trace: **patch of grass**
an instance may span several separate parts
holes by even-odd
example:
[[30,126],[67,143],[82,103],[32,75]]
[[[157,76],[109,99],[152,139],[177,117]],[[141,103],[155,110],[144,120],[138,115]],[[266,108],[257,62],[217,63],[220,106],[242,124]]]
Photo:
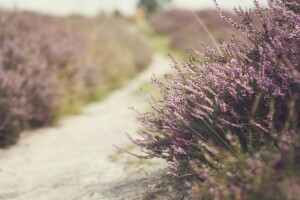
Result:
[[147,36],[147,42],[149,46],[153,48],[153,49],[166,55],[170,55],[175,58],[181,60],[179,61],[184,61],[188,60],[188,56],[185,51],[180,50],[172,48],[171,45],[171,37],[166,34],[162,34],[148,33]]
[[[149,81],[145,81],[139,88],[139,89],[134,92],[134,95],[139,95],[137,96],[144,94],[149,94],[155,98],[156,99],[161,99],[162,97],[162,96],[158,88],[150,82],[150,79]],[[157,78],[160,80],[164,80],[164,77],[159,77],[161,78]]]
[[121,149],[118,149],[113,153],[108,156],[108,158],[111,162],[115,162],[122,163],[125,169],[129,169],[133,167],[135,168],[140,167],[146,165],[151,165],[151,161],[149,160],[143,159],[129,155],[127,152],[136,152],[138,151],[138,147],[134,145],[130,145],[126,147]]
[[[189,55],[185,52],[181,50],[175,49],[170,46],[171,42],[171,39],[168,35],[164,34],[159,34],[151,33],[150,30],[147,34],[147,38],[146,42],[154,51],[159,52],[167,56],[171,56],[182,62],[186,61],[189,59]],[[157,87],[152,84],[149,79],[149,81],[145,81],[139,88],[139,89],[134,92],[135,95],[148,94],[152,95],[153,97],[157,99],[161,99],[162,97],[161,93],[160,92]],[[164,82],[166,81],[164,77],[162,75],[161,77],[157,77],[160,82]],[[170,72],[171,74],[171,69]]]

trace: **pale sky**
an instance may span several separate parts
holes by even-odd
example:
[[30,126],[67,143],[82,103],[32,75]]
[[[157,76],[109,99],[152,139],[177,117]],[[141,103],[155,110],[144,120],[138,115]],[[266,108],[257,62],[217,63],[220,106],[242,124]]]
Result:
[[[67,15],[75,13],[84,15],[89,16],[93,16],[97,15],[100,11],[109,12],[116,10],[120,10],[123,14],[127,15],[131,15],[134,13],[136,5],[138,0],[0,0],[0,8],[11,9],[9,10],[16,8],[20,10],[29,10],[41,12],[56,15]],[[174,6],[178,8],[197,9],[214,8],[213,0],[173,0]],[[241,5],[244,7],[253,7],[253,0],[218,0],[219,4],[222,9],[232,9],[234,6]],[[267,6],[267,0],[258,0],[262,6]]]

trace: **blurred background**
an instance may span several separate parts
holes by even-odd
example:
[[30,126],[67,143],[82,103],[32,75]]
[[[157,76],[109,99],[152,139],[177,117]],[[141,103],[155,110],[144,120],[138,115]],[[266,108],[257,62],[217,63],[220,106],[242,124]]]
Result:
[[[133,16],[136,12],[136,6],[139,2],[143,2],[143,1],[138,0],[76,0],[1,0],[0,5],[2,8],[9,9],[13,9],[28,10],[40,12],[57,15],[61,15],[80,14],[87,16],[96,16],[102,12],[108,13],[112,13],[117,10],[124,15],[129,16]],[[213,1],[207,0],[172,0],[171,3],[167,6],[169,10],[170,9],[178,8],[183,9],[191,9],[195,10],[200,9],[213,9],[214,7]],[[253,7],[253,1],[245,0],[231,0],[221,1],[219,0],[218,3],[221,8],[228,10],[232,10],[233,7],[240,5],[244,7]],[[146,0],[145,2],[156,2],[159,4],[163,3],[167,0]],[[267,0],[260,0],[260,5],[267,5]],[[157,4],[155,3],[147,3],[150,4]]]
[[[148,67],[154,53],[170,54],[176,58],[182,60],[187,59],[187,53],[191,53],[191,49],[201,49],[201,44],[213,46],[213,42],[205,30],[207,28],[217,42],[228,41],[234,33],[238,39],[243,40],[242,35],[238,33],[220,17],[216,11],[213,1],[189,0],[56,0],[0,0],[0,146],[5,147],[15,143],[21,131],[53,124],[63,115],[77,113],[81,107],[87,103],[100,100],[113,90],[122,86],[129,80]],[[234,6],[240,5],[249,8],[254,7],[253,0],[227,0],[218,2],[225,16],[235,18],[234,14],[230,12]],[[267,5],[267,0],[259,1],[262,6]]]

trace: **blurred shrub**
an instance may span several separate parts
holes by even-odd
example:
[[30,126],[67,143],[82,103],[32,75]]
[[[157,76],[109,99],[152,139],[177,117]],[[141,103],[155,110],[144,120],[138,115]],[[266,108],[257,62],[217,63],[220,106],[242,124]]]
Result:
[[[192,58],[190,62],[180,65],[174,60],[175,75],[170,74],[165,76],[167,83],[162,83],[157,80],[153,80],[163,95],[163,100],[150,99],[153,110],[138,117],[144,128],[139,132],[143,139],[133,140],[146,153],[145,158],[157,157],[166,160],[169,164],[169,172],[177,181],[184,176],[192,190],[191,194],[198,199],[270,199],[276,193],[278,199],[286,199],[291,193],[284,193],[285,189],[294,183],[298,183],[292,193],[299,190],[299,173],[296,169],[300,166],[299,153],[299,135],[300,121],[298,116],[300,112],[300,81],[299,77],[300,43],[300,6],[298,1],[294,0],[287,1],[269,1],[269,9],[261,9],[255,0],[256,9],[252,11],[235,10],[239,19],[235,21],[221,14],[224,19],[246,36],[248,40],[245,45],[233,40],[229,44],[224,43],[220,45],[220,53],[210,48],[206,48],[204,52],[196,51],[197,56]],[[256,27],[253,23],[258,15],[261,25]]]
[[104,94],[145,68],[151,60],[151,51],[136,34],[130,32],[129,25],[125,20],[105,17],[98,19],[88,19],[78,16],[74,16],[66,18],[59,18],[27,12],[10,12],[0,11],[0,146],[6,146],[14,142],[20,132],[26,128],[40,127],[51,123],[62,114],[73,112],[81,105],[87,101],[99,99]]
[[[164,12],[162,12],[152,16],[150,19],[150,23],[156,33],[169,35],[171,38],[171,47],[182,50],[187,51],[194,49],[200,49],[203,44],[207,46],[214,46],[211,40],[205,31],[202,26],[197,20],[192,11],[186,10],[179,10],[177,9]],[[217,41],[228,42],[231,38],[234,34],[236,38],[244,41],[245,39],[240,32],[239,32],[223,20],[215,10],[204,10],[202,11],[195,11],[195,14],[200,18],[211,33]],[[233,18],[237,18],[234,14],[229,12],[225,12],[224,15]]]

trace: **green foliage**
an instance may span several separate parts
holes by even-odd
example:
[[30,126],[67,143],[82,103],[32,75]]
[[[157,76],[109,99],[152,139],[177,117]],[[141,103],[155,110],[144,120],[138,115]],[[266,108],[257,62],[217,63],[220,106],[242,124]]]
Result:
[[148,16],[149,15],[161,10],[167,3],[171,2],[171,0],[139,0],[138,4],[136,5],[139,7],[145,8],[147,12]]

